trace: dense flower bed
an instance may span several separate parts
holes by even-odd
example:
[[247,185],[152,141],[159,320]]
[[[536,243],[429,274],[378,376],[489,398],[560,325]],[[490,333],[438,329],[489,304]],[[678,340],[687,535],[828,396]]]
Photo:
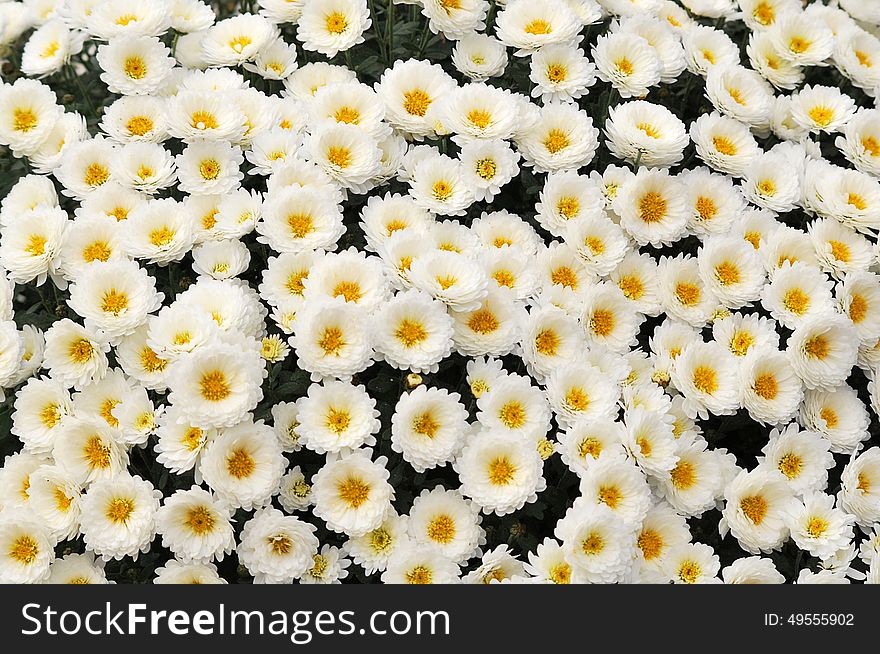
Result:
[[880,365],[880,114],[874,107],[880,81],[880,4],[861,0],[508,0],[266,0],[204,3],[199,0],[29,0],[0,3],[3,84],[0,99],[0,399],[0,582],[519,583],[839,583],[880,580],[880,389],[872,382]]

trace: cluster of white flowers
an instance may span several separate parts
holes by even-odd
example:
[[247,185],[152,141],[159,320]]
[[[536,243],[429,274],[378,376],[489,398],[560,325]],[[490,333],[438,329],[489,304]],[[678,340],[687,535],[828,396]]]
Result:
[[[410,0],[382,4],[382,24],[366,0],[258,0],[259,11],[220,18],[202,0],[26,0],[0,3],[0,43],[25,43],[15,56],[23,75],[0,87],[0,144],[30,167],[0,203],[0,381],[19,445],[0,470],[0,582],[107,583],[106,562],[164,547],[172,555],[154,574],[155,583],[226,583],[215,565],[232,553],[257,583],[339,583],[357,566],[386,583],[784,582],[770,554],[786,546],[807,556],[798,583],[880,582],[880,448],[868,443],[879,400],[880,344],[880,109],[880,4],[858,0],[807,3],[795,0]],[[566,501],[546,505],[535,551],[515,551],[485,524],[543,501],[550,458],[579,481]],[[92,67],[108,98],[98,116],[81,115],[55,94],[54,80],[72,80]],[[748,432],[770,434],[761,451],[729,453],[705,426],[748,415]],[[743,551],[725,569],[713,548],[696,540],[688,521],[718,509],[715,538]],[[394,61],[389,31],[409,14],[426,26],[417,51]],[[36,291],[66,305],[45,331],[35,328],[22,302]],[[403,380],[384,420],[369,378],[380,367]],[[370,84],[351,55],[379,40],[389,64]],[[302,371],[311,385],[286,396],[275,383],[283,371]],[[682,120],[679,104],[704,94],[710,110]],[[504,195],[527,181],[533,205],[512,206]],[[439,381],[450,362],[459,366],[460,392]],[[144,478],[150,458],[179,484]],[[434,471],[455,482],[422,488],[414,480]],[[430,42],[452,44],[448,58],[423,56]],[[687,77],[683,95],[668,92]]]

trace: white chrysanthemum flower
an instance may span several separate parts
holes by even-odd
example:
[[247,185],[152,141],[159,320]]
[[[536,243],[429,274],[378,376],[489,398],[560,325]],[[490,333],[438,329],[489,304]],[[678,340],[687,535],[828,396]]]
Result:
[[639,573],[648,573],[649,578],[660,573],[670,552],[690,542],[691,538],[690,531],[683,517],[679,515],[667,504],[660,502],[651,508],[643,522],[636,538],[636,548],[637,564],[640,568]]
[[[750,36],[746,49],[751,67],[759,73],[765,80],[778,89],[795,89],[802,83],[804,76],[802,68],[798,65],[781,57],[778,52],[772,36],[765,30],[753,32]],[[764,6],[769,6],[765,1]],[[750,14],[744,13],[745,17]]]
[[773,24],[781,16],[793,11],[800,11],[801,7],[793,0],[737,0],[744,22],[753,30],[761,33]]
[[695,145],[697,154],[707,165],[720,172],[736,176],[743,176],[754,159],[761,151],[747,126],[737,120],[714,113],[700,115],[690,126],[690,135]]
[[65,150],[60,165],[54,173],[63,186],[62,194],[81,200],[109,182],[116,182],[116,176],[113,171],[115,159],[116,146],[110,141],[100,136],[69,145]]
[[347,568],[351,565],[351,561],[344,555],[344,549],[328,545],[323,545],[319,553],[313,557],[312,566],[299,578],[300,584],[340,584],[342,579],[346,578],[349,574]]
[[345,380],[366,368],[373,359],[372,336],[364,319],[363,310],[353,304],[338,298],[332,301],[322,301],[307,305],[298,313],[293,334],[289,341],[297,354],[299,366],[310,373],[314,382],[329,377]]
[[412,177],[409,181],[409,194],[421,209],[441,215],[463,215],[468,207],[476,200],[466,180],[462,163],[445,155],[434,154],[422,159],[414,168]]
[[452,309],[458,311],[476,310],[488,291],[488,277],[481,267],[476,266],[465,256],[452,251],[435,250],[414,261],[409,275],[414,286],[442,302]]
[[421,13],[428,18],[428,25],[431,31],[436,34],[441,34],[450,40],[454,40],[475,32],[483,30],[486,16],[489,6],[487,0],[457,0],[453,5],[443,0],[426,0],[421,3]]
[[690,212],[687,229],[700,237],[729,234],[731,226],[738,220],[745,205],[741,191],[734,186],[730,177],[713,173],[703,166],[681,172],[679,179],[684,185]]
[[804,12],[788,12],[784,15],[779,17],[767,30],[770,37],[781,57],[798,65],[803,66],[819,65],[831,56],[834,42],[834,34],[825,24],[812,18]]
[[739,48],[725,32],[706,25],[695,24],[682,31],[682,44],[685,51],[687,68],[691,73],[704,76],[715,67],[722,67],[739,64],[740,58]]
[[210,429],[203,429],[187,423],[179,408],[173,405],[159,417],[157,433],[158,439],[155,447],[157,461],[176,474],[181,474],[189,470],[195,470],[196,480],[202,480],[198,465],[206,444],[216,436],[216,430]]
[[506,45],[517,49],[517,54],[528,54],[549,45],[574,43],[582,24],[580,20],[568,5],[547,0],[526,1],[522,0],[510,0],[496,16],[496,34],[500,41]]
[[68,319],[62,319],[52,324],[45,334],[46,344],[44,356],[44,366],[48,371],[50,377],[64,384],[78,389],[94,381],[98,381],[105,375],[108,368],[107,352],[111,349],[104,336]]
[[532,265],[532,254],[526,252],[518,246],[507,247],[503,246],[485,251],[480,255],[480,260],[490,279],[490,288],[508,291],[518,301],[522,301],[534,295],[538,285],[538,274]]
[[314,533],[317,527],[292,516],[287,516],[277,509],[267,507],[257,511],[254,516],[244,526],[237,551],[242,563],[255,578],[255,583],[289,583],[305,574],[313,567],[320,543]]
[[125,468],[128,462],[128,456],[123,443],[117,437],[116,431],[96,416],[85,418],[68,417],[61,423],[60,430],[52,451],[56,464],[78,484],[85,485],[97,480],[115,477]]
[[530,373],[538,380],[542,380],[557,367],[572,360],[577,355],[582,354],[585,348],[583,331],[579,325],[576,318],[552,304],[533,308],[529,313],[520,343],[521,355]]
[[406,516],[400,516],[395,513],[389,513],[381,525],[375,529],[361,536],[350,538],[343,545],[344,550],[350,555],[355,563],[363,567],[366,574],[370,575],[379,572],[384,572],[388,565],[390,557],[396,552],[408,544],[407,527],[408,520]]
[[618,520],[612,511],[603,506],[578,506],[577,502],[556,525],[553,535],[561,541],[565,558],[584,579],[592,583],[613,583],[624,580],[633,563],[635,545],[631,530],[627,524]]
[[563,238],[568,245],[576,251],[587,271],[597,276],[605,276],[614,271],[630,249],[630,242],[624,230],[604,215],[595,215],[568,222]]
[[244,176],[240,169],[244,159],[239,147],[223,142],[203,141],[193,141],[175,159],[178,170],[179,186],[181,190],[194,195],[221,195],[237,190]]
[[591,54],[595,62],[599,78],[610,83],[618,92],[622,98],[641,97],[647,95],[649,89],[659,83],[663,72],[663,66],[656,49],[652,47],[646,39],[633,32],[619,31],[599,36]]
[[25,43],[21,53],[21,71],[26,75],[33,77],[44,77],[52,74],[59,70],[69,62],[71,56],[79,53],[82,49],[85,36],[81,31],[69,29],[65,22],[54,17],[38,27]]
[[439,65],[414,59],[395,61],[393,66],[385,70],[376,86],[376,90],[386,107],[386,118],[392,126],[418,137],[433,134],[438,123],[436,114],[439,100],[443,98],[456,87],[456,82]]
[[156,576],[153,581],[154,584],[171,584],[175,585],[184,584],[224,584],[229,583],[220,577],[214,564],[202,562],[181,563],[175,559],[171,559],[164,565],[156,569]]
[[687,543],[674,548],[668,554],[663,569],[666,578],[677,584],[702,584],[721,583],[717,576],[720,569],[720,560],[711,547],[702,543]]
[[806,492],[819,491],[826,487],[829,469],[835,465],[828,441],[815,431],[800,431],[796,424],[791,424],[782,430],[775,429],[770,433],[769,440],[762,450],[764,457],[759,460],[761,467],[777,470],[783,474],[795,495],[799,496]]
[[342,122],[317,127],[304,146],[310,160],[316,164],[342,187],[361,194],[366,189],[368,180],[380,173],[382,154],[375,139],[356,125]]
[[651,256],[642,252],[629,252],[609,275],[610,281],[617,285],[624,297],[632,303],[635,310],[648,316],[655,316],[659,314],[661,309],[657,283],[657,264]]
[[60,254],[70,222],[66,212],[59,207],[45,207],[38,207],[16,220],[0,226],[0,265],[7,270],[6,276],[10,282],[25,284],[33,282],[38,286],[42,285],[49,276],[56,277],[61,263]]
[[399,294],[380,306],[373,319],[376,351],[393,367],[418,372],[435,372],[440,361],[449,355],[452,347],[453,323],[442,303],[419,291],[410,290]]
[[871,419],[867,409],[854,389],[844,383],[832,390],[808,390],[805,395],[799,418],[806,429],[822,434],[831,445],[831,451],[836,453],[853,454],[862,447],[862,442],[870,438],[869,427]]
[[828,559],[841,549],[847,547],[854,537],[853,528],[855,517],[834,506],[834,496],[814,492],[804,495],[802,499],[791,503],[786,520],[792,539],[799,548],[820,559]]
[[542,473],[543,463],[533,440],[520,438],[514,439],[498,431],[486,431],[470,439],[453,465],[461,480],[461,492],[480,506],[483,512],[505,515],[521,508],[527,503],[535,501],[537,494],[547,487]]
[[636,34],[645,39],[654,49],[661,63],[661,83],[674,83],[686,67],[686,55],[680,39],[673,28],[672,24],[664,21],[652,14],[644,14],[636,13],[624,17],[619,24],[619,30]]
[[738,364],[734,356],[725,348],[713,342],[706,343],[696,342],[686,348],[676,360],[672,375],[672,380],[676,387],[685,397],[684,407],[689,416],[699,415],[705,418],[709,412],[715,415],[728,415],[733,413],[740,407],[740,397],[739,381],[736,375]]
[[771,152],[758,156],[752,163],[747,171],[741,187],[744,196],[752,203],[759,207],[780,213],[784,213],[793,210],[799,202],[801,197],[800,177],[797,171],[788,166],[785,157]]
[[788,423],[796,414],[803,395],[802,385],[786,355],[777,351],[757,347],[745,359],[740,370],[742,389],[742,403],[753,419],[762,424],[780,425]]
[[490,390],[493,385],[507,374],[504,370],[501,361],[497,359],[489,357],[482,357],[468,361],[466,368],[466,380],[474,398],[478,398],[484,393]]
[[259,234],[258,240],[267,244],[277,252],[301,252],[314,250],[332,249],[345,230],[341,208],[333,196],[329,197],[319,189],[296,186],[270,193],[263,204],[262,219],[256,225],[256,229]]
[[431,490],[425,489],[414,499],[407,524],[408,534],[415,543],[433,548],[457,563],[462,564],[480,552],[479,546],[485,543],[485,534],[480,526],[479,508],[470,501],[463,498],[458,491],[446,490],[439,486]]
[[11,84],[6,84],[0,87],[0,144],[8,146],[16,156],[27,156],[36,151],[49,136],[63,112],[63,108],[59,106],[54,92],[46,85],[31,79],[21,77]]
[[811,223],[808,227],[808,234],[814,245],[816,256],[822,269],[838,279],[843,278],[847,273],[867,269],[873,262],[873,254],[870,242],[863,236],[832,218],[822,218]]
[[155,279],[135,263],[128,260],[119,260],[105,263],[97,262],[87,267],[70,288],[69,306],[86,320],[86,327],[97,329],[112,343],[118,342],[121,337],[133,333],[146,319],[148,314],[158,309],[161,305],[164,295],[155,290]]
[[234,426],[223,429],[214,439],[207,443],[200,459],[199,470],[201,475],[220,500],[234,507],[248,509],[265,505],[277,491],[286,463],[277,438],[271,428],[260,422],[255,423],[247,419]]
[[770,116],[773,106],[773,90],[760,75],[750,69],[739,66],[715,66],[708,72],[706,82],[707,96],[715,108],[723,114],[744,123],[757,130],[766,129],[769,125]]
[[642,471],[651,476],[662,478],[674,468],[678,460],[671,415],[637,407],[626,412],[624,445],[629,455],[637,464]]
[[90,486],[82,499],[81,530],[87,547],[105,560],[120,559],[126,556],[137,557],[140,553],[148,551],[156,532],[156,515],[161,494],[149,481],[123,472],[112,477],[99,480]]
[[205,63],[214,66],[234,66],[252,60],[262,51],[271,44],[278,35],[278,29],[263,16],[247,13],[243,13],[220,21],[209,27],[201,41],[201,53]]
[[610,509],[619,523],[634,529],[642,523],[651,505],[651,492],[644,474],[631,462],[621,457],[602,457],[591,463],[581,478],[580,487],[582,496],[575,501],[575,506],[592,507],[598,505],[603,505]]
[[562,425],[571,427],[584,422],[614,418],[617,413],[617,405],[620,395],[619,390],[611,380],[606,379],[597,367],[579,362],[573,362],[561,365],[553,370],[546,380],[547,396],[558,422]]
[[628,350],[635,342],[643,317],[626,298],[618,286],[610,283],[602,283],[592,288],[584,298],[584,306],[581,321],[588,343],[592,345],[603,345],[613,352],[623,352]]
[[595,461],[610,458],[624,458],[626,454],[623,444],[624,432],[623,424],[608,418],[597,418],[586,420],[578,420],[558,434],[559,442],[556,448],[559,452],[564,463],[580,477],[583,477]]
[[169,28],[171,21],[170,5],[166,0],[143,5],[133,5],[129,3],[116,2],[100,3],[95,6],[80,7],[76,21],[74,21],[99,40],[109,40],[119,36],[129,38],[143,35],[158,36],[162,34]]
[[864,109],[857,112],[851,120],[844,125],[843,134],[835,139],[835,145],[843,154],[858,170],[874,176],[880,176],[880,113],[875,109]]
[[846,275],[842,283],[836,287],[836,303],[841,312],[848,316],[853,323],[862,342],[874,342],[880,335],[880,316],[877,311],[880,306],[880,277],[873,273],[859,271]]
[[23,442],[25,450],[36,454],[47,454],[51,452],[60,429],[60,425],[64,418],[71,415],[73,408],[67,386],[59,381],[44,377],[39,378],[33,377],[16,392],[10,432],[18,437]]
[[249,411],[253,410],[263,396],[261,386],[265,370],[258,350],[252,347],[243,348],[235,343],[216,343],[200,349],[184,358],[171,370],[167,381],[170,389],[169,400],[174,404],[180,406],[186,417],[192,424],[202,427],[230,427],[241,421]]
[[246,131],[246,118],[237,104],[229,101],[228,95],[208,90],[198,90],[182,89],[167,101],[166,108],[167,130],[170,135],[187,143],[200,140],[219,141],[230,141],[239,139]]
[[375,196],[369,197],[360,214],[361,220],[359,225],[363,231],[366,238],[366,250],[378,253],[391,237],[398,232],[423,233],[433,222],[433,218],[429,212],[419,208],[411,197],[404,195],[386,193],[383,197]]
[[525,576],[525,571],[522,562],[513,554],[507,545],[499,545],[483,555],[475,569],[462,577],[461,582],[465,584],[522,583]]
[[532,97],[541,97],[543,102],[575,100],[587,94],[588,90],[596,81],[596,68],[577,47],[562,44],[543,47],[530,56],[530,79],[536,85],[531,93]]
[[186,490],[178,490],[164,501],[156,516],[157,531],[162,537],[163,547],[167,547],[182,562],[220,560],[236,548],[231,519],[230,509],[215,499],[212,494],[196,486]]
[[327,462],[312,478],[312,495],[315,505],[314,514],[326,522],[329,529],[355,537],[363,535],[379,527],[391,510],[391,501],[394,497],[394,490],[388,482],[389,473],[386,467],[386,459],[381,457],[375,461],[370,460],[369,450],[357,450],[342,458],[329,458]]
[[595,218],[604,217],[602,192],[592,180],[571,170],[549,173],[539,197],[540,201],[536,205],[537,214],[536,219],[542,227],[557,237],[564,237],[569,226],[587,218]]
[[358,306],[368,312],[374,311],[385,298],[388,291],[383,272],[381,261],[378,257],[368,256],[352,247],[340,253],[332,253],[320,258],[311,266],[309,274],[303,281],[303,298],[308,304],[338,298]]
[[128,37],[111,39],[108,43],[100,45],[97,50],[96,58],[102,70],[101,80],[105,82],[111,92],[127,95],[153,95],[164,86],[175,63],[170,51],[158,38],[151,36],[142,36],[134,38]]
[[857,332],[848,318],[833,313],[820,315],[806,320],[796,328],[789,338],[786,351],[796,372],[808,389],[833,389],[845,381],[856,362],[859,342]]
[[101,585],[110,583],[107,579],[102,560],[96,560],[94,554],[87,552],[81,554],[71,553],[55,560],[50,566],[50,573],[45,583],[52,584],[79,585],[90,584]]
[[841,478],[841,489],[838,495],[838,501],[841,508],[855,516],[858,524],[862,527],[868,527],[880,520],[880,471],[880,448],[872,447],[850,460],[844,469]]
[[501,188],[514,179],[519,171],[520,155],[503,140],[475,140],[467,143],[460,149],[459,160],[461,164],[460,173],[464,181],[469,186],[477,201],[490,201],[501,192]]
[[418,546],[410,540],[402,544],[390,556],[387,561],[387,566],[380,577],[383,584],[408,584],[413,585],[458,583],[460,575],[460,569],[457,564],[433,548],[425,546]]
[[727,486],[724,492],[726,503],[721,524],[724,533],[729,529],[742,548],[753,554],[772,551],[780,547],[790,534],[786,521],[787,510],[792,498],[792,492],[783,475],[776,471],[758,468],[750,472],[743,471],[731,482]]
[[364,33],[371,25],[370,13],[365,0],[328,0],[320,3],[307,2],[303,7],[297,26],[297,36],[306,50],[315,51],[330,58],[364,41]]
[[721,570],[721,574],[725,584],[785,584],[785,578],[777,569],[771,559],[763,557],[752,556],[739,559]]
[[378,419],[375,400],[369,397],[364,387],[337,381],[328,381],[321,385],[314,384],[309,387],[307,395],[297,400],[297,425],[295,430],[301,444],[307,448],[320,453],[336,453],[365,446],[375,445],[376,440],[374,435],[379,431],[381,425]]
[[666,167],[678,163],[683,157],[684,149],[688,143],[688,138],[684,124],[673,113],[663,106],[640,100],[620,104],[611,108],[604,128],[608,149],[618,158],[633,163],[637,161],[647,166]]
[[853,117],[856,108],[855,103],[848,95],[842,93],[837,87],[823,86],[811,86],[807,85],[792,96],[791,109],[792,117],[799,125],[813,133],[822,132],[830,133],[840,131],[841,127]]
[[538,109],[535,121],[530,123],[516,137],[517,146],[527,165],[532,165],[537,172],[551,172],[567,169],[575,169],[586,165],[592,161],[598,148],[599,131],[594,127],[592,119],[587,112],[573,103],[561,102],[551,102]]
[[670,244],[682,237],[686,229],[688,218],[688,210],[683,200],[680,182],[663,169],[640,169],[634,178],[623,185],[613,201],[612,208],[620,218],[620,225],[641,245],[651,245],[657,247]]
[[148,325],[147,343],[154,352],[164,360],[172,362],[185,355],[190,354],[206,344],[214,344],[221,330],[208,313],[195,310],[185,302],[176,302],[161,309],[158,314],[150,319]]
[[6,509],[23,508],[28,508],[29,502],[29,491],[31,475],[39,468],[50,463],[51,459],[43,456],[29,453],[24,450],[6,457],[0,470],[0,499]]
[[0,202],[0,225],[10,224],[36,208],[41,207],[51,208],[58,207],[58,196],[52,180],[44,175],[31,174],[22,176],[12,185],[7,194]]
[[0,551],[4,552],[0,564],[0,583],[9,584],[35,583],[43,581],[50,575],[50,565],[54,559],[53,542],[49,535],[48,531],[34,514],[23,509],[5,510],[0,521]]
[[193,266],[194,272],[199,275],[205,275],[217,280],[222,280],[234,278],[248,270],[251,258],[250,252],[245,244],[238,240],[230,239],[225,240],[205,242],[192,248]]
[[60,267],[66,279],[73,281],[92,263],[123,259],[126,255],[121,238],[124,227],[114,218],[105,215],[79,216],[68,225],[60,254],[61,262]]
[[502,75],[508,63],[507,49],[502,43],[492,36],[477,32],[471,32],[457,38],[451,56],[452,63],[458,71],[473,81],[484,81],[489,78]]
[[563,585],[583,582],[579,571],[574,570],[568,560],[561,544],[555,539],[548,537],[537,545],[536,551],[528,553],[528,562],[524,566],[525,570],[536,583],[548,584],[550,583]]
[[699,516],[716,505],[716,498],[720,494],[724,484],[721,473],[719,460],[712,450],[707,449],[705,441],[699,439],[689,444],[676,442],[675,454],[677,460],[672,468],[666,474],[659,476],[657,485],[666,501],[679,513],[688,516]]
[[403,394],[395,407],[391,422],[391,446],[418,472],[448,463],[458,452],[469,429],[467,421],[468,415],[457,394],[448,392],[444,389],[419,386],[415,390]]
[[385,110],[377,95],[370,87],[355,81],[329,84],[317,90],[308,108],[311,119],[315,126],[324,126],[342,123],[356,125],[377,139],[385,134],[387,127],[383,123]]
[[750,215],[748,226],[744,228],[744,237],[751,242],[758,242],[758,249],[765,261],[765,266],[772,276],[788,262],[791,266],[799,261],[816,269],[818,262],[815,249],[809,235],[792,227],[778,224],[774,227],[767,222],[772,214],[764,211]]
[[707,289],[725,306],[732,309],[737,309],[758,299],[765,282],[765,272],[758,255],[750,244],[734,236],[713,236],[705,240],[697,255],[701,276]]
[[146,142],[132,142],[124,145],[115,152],[116,181],[123,186],[149,195],[153,195],[161,190],[174,184],[177,179],[173,156],[159,144]]
[[531,385],[529,378],[516,375],[510,375],[492,385],[491,390],[481,394],[477,401],[477,418],[482,428],[497,434],[501,434],[536,442],[548,433],[550,425],[550,409],[543,391]]

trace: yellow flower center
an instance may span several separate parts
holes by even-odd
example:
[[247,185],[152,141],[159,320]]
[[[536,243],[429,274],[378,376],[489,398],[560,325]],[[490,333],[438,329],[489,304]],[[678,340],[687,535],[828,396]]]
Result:
[[693,383],[696,389],[703,393],[711,395],[718,389],[717,374],[713,368],[706,366],[697,366],[693,373]]
[[767,373],[758,376],[754,381],[753,388],[756,395],[766,400],[774,400],[778,393],[778,383],[774,375]]
[[657,531],[650,529],[645,529],[639,535],[637,539],[637,544],[642,553],[644,559],[647,561],[656,560],[661,554],[664,547],[664,542],[661,535]]
[[30,109],[15,109],[13,113],[13,127],[15,131],[27,133],[37,127],[38,123],[38,118],[36,113]]
[[804,352],[809,356],[820,360],[824,360],[830,352],[830,344],[826,338],[822,335],[818,335],[808,340],[804,346]]
[[768,509],[768,503],[762,495],[746,496],[740,500],[740,508],[745,516],[755,525],[759,526],[766,516]]
[[556,154],[570,145],[570,142],[567,134],[562,129],[554,128],[547,133],[543,143],[545,147],[550,154]]
[[323,350],[325,356],[340,356],[341,351],[347,344],[341,329],[337,327],[326,327],[317,345]]
[[347,30],[349,22],[346,16],[340,12],[334,12],[326,16],[325,21],[326,30],[331,34],[336,35],[342,34]]
[[226,464],[227,472],[233,477],[238,480],[244,479],[250,476],[254,471],[256,467],[256,462],[249,452],[243,448],[236,448],[226,459]]
[[713,139],[713,145],[718,153],[728,156],[733,156],[737,154],[738,150],[732,140],[724,136],[715,136]]
[[686,490],[694,486],[697,480],[696,470],[694,466],[691,462],[684,460],[679,460],[675,467],[670,473],[673,486],[677,489],[682,490]]
[[427,525],[426,532],[429,539],[441,544],[448,544],[455,538],[456,532],[455,522],[449,515],[441,514],[432,519]]
[[471,314],[467,324],[468,328],[474,332],[483,335],[489,334],[499,328],[499,322],[493,313],[487,309],[480,309]]
[[147,74],[147,66],[143,59],[139,56],[134,55],[125,59],[123,66],[123,70],[126,76],[132,79],[139,80],[144,78]]
[[606,337],[610,335],[614,329],[616,321],[613,311],[602,309],[598,309],[593,312],[589,322],[591,332],[597,336],[602,337]]
[[803,463],[801,457],[792,452],[788,452],[781,457],[778,464],[778,469],[789,479],[793,479],[799,476]]
[[424,117],[432,101],[431,97],[426,93],[419,89],[415,89],[404,94],[404,109],[408,114],[420,117]]
[[552,25],[547,21],[539,18],[531,20],[525,27],[524,31],[529,34],[534,35],[544,35],[552,33]]
[[134,501],[130,498],[118,497],[112,499],[107,506],[106,511],[106,517],[112,522],[116,524],[126,524],[134,511]]
[[718,281],[722,286],[727,286],[739,283],[740,279],[740,272],[737,266],[733,262],[725,261],[715,267],[715,274]]
[[184,524],[195,534],[201,536],[212,532],[215,525],[215,518],[213,513],[209,507],[203,506],[196,506],[190,508],[187,512]]
[[219,402],[224,400],[230,396],[232,392],[226,376],[224,372],[219,369],[203,373],[199,382],[201,398],[211,402]]
[[488,467],[488,478],[491,483],[496,486],[505,486],[509,484],[513,481],[517,468],[506,456],[498,456],[490,461]]
[[350,507],[356,509],[362,505],[369,499],[370,491],[370,486],[359,478],[353,477],[348,477],[337,485],[338,497]]
[[655,223],[661,221],[666,215],[668,205],[667,201],[661,194],[654,191],[650,191],[643,196],[639,201],[639,215],[642,221],[649,223]]
[[559,346],[561,342],[556,332],[551,329],[544,329],[538,333],[535,339],[535,347],[538,353],[545,356],[556,356]]

